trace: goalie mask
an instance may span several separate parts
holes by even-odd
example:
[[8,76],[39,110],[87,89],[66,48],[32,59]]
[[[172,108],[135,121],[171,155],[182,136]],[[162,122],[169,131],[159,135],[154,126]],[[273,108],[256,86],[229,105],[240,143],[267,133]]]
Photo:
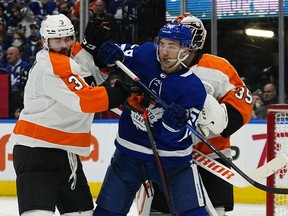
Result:
[[58,14],[60,15],[47,15],[43,20],[41,24],[40,33],[43,40],[43,46],[47,49],[49,50],[49,47],[48,40],[52,38],[56,38],[69,37],[69,36],[74,37],[74,32],[75,34],[74,27],[69,18],[62,14]]
[[157,60],[160,62],[161,66],[163,66],[159,54],[159,49],[161,48],[160,43],[161,45],[160,41],[163,39],[166,39],[178,41],[180,42],[180,48],[177,57],[177,59],[171,59],[171,61],[175,61],[175,65],[169,69],[166,68],[165,70],[162,68],[165,72],[173,72],[182,62],[183,61],[188,57],[189,53],[187,53],[184,57],[180,57],[185,48],[190,48],[190,47],[192,40],[192,34],[189,28],[185,25],[181,24],[177,22],[169,22],[161,28],[157,37],[155,41],[155,44],[157,48],[156,52],[157,56]]
[[193,36],[190,48],[191,51],[194,50],[202,49],[204,45],[207,33],[206,29],[205,29],[203,24],[201,20],[194,16],[193,16],[189,13],[184,13],[174,20],[174,21],[185,25],[189,27],[191,32]]

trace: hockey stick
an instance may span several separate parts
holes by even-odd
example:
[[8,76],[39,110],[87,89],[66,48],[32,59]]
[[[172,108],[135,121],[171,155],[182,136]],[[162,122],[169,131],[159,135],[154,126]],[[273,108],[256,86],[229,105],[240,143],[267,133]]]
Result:
[[[240,175],[253,186],[261,190],[272,193],[283,194],[288,194],[288,189],[286,188],[277,188],[269,187],[260,183],[256,181],[251,178],[240,169],[232,162],[221,152],[209,141],[204,137],[195,129],[188,123],[187,122],[186,127],[186,128],[204,143],[223,160]],[[155,101],[157,103],[163,106],[163,107],[167,107],[166,103],[152,91],[143,83],[141,81],[134,73],[121,62],[119,60],[115,61],[115,62],[119,68],[121,68],[129,77],[140,85]]]
[[[240,175],[238,173],[222,164],[210,157],[195,149],[193,149],[193,159],[197,165],[201,167],[232,185],[238,187],[242,188],[247,187],[252,185]],[[288,164],[288,157],[284,154],[280,154],[272,160],[266,163],[262,166],[254,170],[249,172],[247,175],[255,181],[259,182],[265,179]],[[116,114],[121,115],[122,111],[119,108]]]
[[174,214],[174,210],[170,195],[168,186],[165,175],[163,167],[159,156],[156,144],[154,138],[150,123],[148,115],[147,109],[144,109],[142,116],[144,120],[148,135],[151,146],[155,160],[160,178],[161,183],[163,188],[163,190],[171,215],[173,215],[177,216],[177,213]]
[[[196,163],[197,165],[201,167],[222,179],[229,183],[229,184],[242,188],[250,186],[251,184],[240,176],[233,170],[213,159],[199,151],[195,149],[193,149],[193,159]],[[250,171],[247,175],[255,181],[259,182],[271,175],[283,167],[288,164],[288,158],[286,155],[282,154],[272,160],[268,162],[264,165],[251,172]]]

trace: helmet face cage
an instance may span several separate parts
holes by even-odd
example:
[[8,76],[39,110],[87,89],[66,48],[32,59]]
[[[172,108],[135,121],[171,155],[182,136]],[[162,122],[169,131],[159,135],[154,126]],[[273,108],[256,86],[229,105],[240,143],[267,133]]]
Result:
[[180,24],[176,22],[169,22],[161,28],[155,42],[155,43],[158,48],[159,42],[160,40],[164,38],[174,40],[179,41],[182,48],[191,46],[190,45],[192,40],[192,34],[189,28],[185,25]]
[[60,15],[47,15],[43,20],[41,24],[40,33],[42,38],[43,38],[44,45],[47,49],[48,47],[48,39],[53,38],[58,38],[65,37],[74,36],[75,30],[74,32],[74,27],[71,22],[69,18],[62,14],[58,14]]
[[190,48],[190,50],[195,50],[202,49],[204,45],[207,33],[206,29],[205,29],[203,24],[201,20],[194,16],[193,16],[189,13],[184,13],[174,20],[175,21],[176,21],[189,27],[191,32],[193,36],[192,41]]

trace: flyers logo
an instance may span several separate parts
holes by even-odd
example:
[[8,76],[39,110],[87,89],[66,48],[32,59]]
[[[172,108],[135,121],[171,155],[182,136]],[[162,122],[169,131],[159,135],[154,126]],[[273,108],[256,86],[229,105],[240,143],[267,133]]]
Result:
[[[8,135],[4,135],[0,140],[0,171],[4,171],[6,167],[6,145],[8,142],[10,135],[11,134],[6,134]],[[13,159],[12,154],[7,154],[7,160],[11,160],[12,161]]]
[[97,139],[92,134],[91,136],[91,140],[92,150],[89,156],[86,157],[80,156],[80,159],[83,161],[87,161],[91,159],[94,163],[95,162],[99,160],[99,144]]
[[[11,134],[7,134],[0,138],[0,172],[3,171],[5,171],[7,161],[13,161],[13,154],[11,153],[7,153],[6,148],[10,135]],[[83,161],[87,161],[92,160],[93,162],[97,162],[99,159],[99,144],[97,139],[92,134],[91,136],[91,140],[92,150],[89,156],[85,157],[81,157],[79,158]]]

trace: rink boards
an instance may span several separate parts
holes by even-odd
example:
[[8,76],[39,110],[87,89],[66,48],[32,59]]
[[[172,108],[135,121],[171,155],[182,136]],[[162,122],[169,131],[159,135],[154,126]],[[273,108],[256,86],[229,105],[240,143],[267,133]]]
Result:
[[[91,132],[92,136],[92,144],[91,153],[88,157],[82,158],[83,165],[93,196],[96,197],[99,192],[104,176],[106,169],[115,148],[113,143],[117,132],[117,120],[98,120],[93,123]],[[240,169],[246,173],[255,170],[266,162],[266,152],[263,150],[266,143],[266,121],[261,121],[253,120],[236,132],[231,138],[234,162]],[[12,159],[13,143],[9,143],[8,140],[15,124],[15,120],[0,120],[0,196],[16,196],[15,176]],[[234,187],[235,195],[235,202],[242,203],[264,203],[266,194],[264,192],[252,187],[240,188]],[[264,180],[262,184],[266,183]]]

